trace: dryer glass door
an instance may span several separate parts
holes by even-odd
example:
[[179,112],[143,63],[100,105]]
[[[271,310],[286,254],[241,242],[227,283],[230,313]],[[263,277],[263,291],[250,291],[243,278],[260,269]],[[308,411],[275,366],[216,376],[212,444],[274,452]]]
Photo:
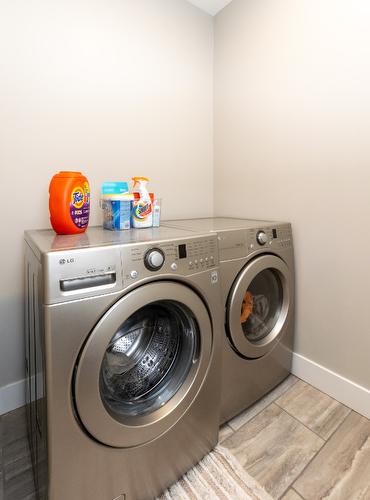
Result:
[[236,350],[243,356],[249,358],[258,358],[270,351],[285,331],[292,298],[291,290],[293,285],[290,272],[283,260],[273,255],[263,255],[251,261],[242,271],[237,278],[231,290],[227,308],[227,322],[230,339]]
[[76,412],[87,431],[99,441],[110,446],[119,447],[137,446],[156,438],[177,422],[190,407],[206,376],[212,354],[212,327],[208,312],[202,300],[193,290],[179,283],[157,282],[144,285],[130,292],[115,303],[101,319],[91,333],[81,352],[75,372],[74,389]]
[[253,343],[257,343],[267,336],[275,326],[279,318],[283,302],[283,289],[280,274],[272,268],[268,268],[261,271],[254,277],[245,292],[243,299],[241,310],[241,326],[247,340]]

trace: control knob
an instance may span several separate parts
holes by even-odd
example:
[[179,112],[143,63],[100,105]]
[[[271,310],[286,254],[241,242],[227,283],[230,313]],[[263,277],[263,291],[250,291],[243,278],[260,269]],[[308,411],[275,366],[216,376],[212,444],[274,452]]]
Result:
[[154,248],[147,251],[144,258],[144,262],[145,266],[148,270],[155,271],[159,270],[163,265],[164,264],[165,258],[163,251],[157,248]]
[[259,231],[256,236],[256,238],[257,242],[261,245],[265,245],[267,243],[268,239],[268,238],[265,232],[263,231]]

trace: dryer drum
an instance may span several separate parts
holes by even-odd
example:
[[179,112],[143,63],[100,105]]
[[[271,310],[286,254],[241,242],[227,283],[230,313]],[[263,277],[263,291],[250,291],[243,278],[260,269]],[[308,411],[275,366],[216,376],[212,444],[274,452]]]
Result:
[[241,310],[241,325],[244,333],[247,339],[252,342],[259,342],[270,333],[277,321],[281,311],[283,296],[281,281],[279,274],[272,269],[268,268],[259,273],[251,282],[245,294]]
[[177,391],[187,376],[197,352],[199,341],[198,326],[190,311],[183,305],[174,301],[167,300],[153,303],[143,307],[136,312],[125,321],[113,337],[107,348],[103,361],[101,371],[101,398],[109,410],[122,416],[142,415],[153,411],[167,402]]

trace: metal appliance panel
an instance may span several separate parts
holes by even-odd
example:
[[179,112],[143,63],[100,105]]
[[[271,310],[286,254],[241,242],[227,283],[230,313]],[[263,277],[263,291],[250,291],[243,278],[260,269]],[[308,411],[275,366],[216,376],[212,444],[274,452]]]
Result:
[[[243,258],[262,251],[276,253],[286,248],[292,248],[292,232],[290,223],[281,222],[248,220],[228,218],[208,218],[204,219],[195,219],[164,221],[163,224],[173,228],[197,231],[203,230],[212,233],[217,233],[218,237],[219,257],[220,262]],[[267,240],[264,245],[259,245],[257,238],[257,234],[262,231],[266,234]]]
[[[196,219],[163,221],[169,227],[179,228],[197,231],[202,230],[217,234],[219,242],[220,273],[221,289],[225,318],[228,313],[228,299],[234,282],[248,264],[260,256],[274,256],[284,262],[289,270],[289,311],[285,322],[277,341],[260,357],[264,342],[263,338],[260,345],[245,351],[247,343],[240,327],[240,298],[235,302],[233,331],[235,337],[240,337],[240,351],[246,354],[241,355],[229,334],[224,329],[222,355],[221,402],[221,423],[226,422],[262,397],[289,375],[291,368],[294,337],[294,280],[294,256],[292,230],[290,223],[215,217],[211,219]],[[263,237],[259,242],[258,235],[262,231]]]
[[[54,236],[51,231],[26,233],[26,240],[29,250],[26,256],[27,262],[33,261],[39,272],[37,291],[39,295],[40,322],[34,333],[41,348],[43,362],[41,377],[46,391],[41,408],[45,431],[42,438],[47,447],[44,463],[48,468],[48,480],[38,481],[38,500],[80,500],[85,497],[91,500],[112,500],[121,496],[128,500],[142,500],[156,497],[203,457],[217,442],[219,418],[221,318],[218,259],[216,250],[215,264],[203,267],[200,258],[210,257],[217,245],[217,235],[195,235],[190,232],[161,228],[154,242],[146,230],[137,230],[138,242],[121,242],[127,236],[113,234],[120,241],[103,243],[106,250],[114,255],[118,247],[122,286],[105,290],[99,287],[112,285],[99,282],[96,288],[89,286],[80,288],[74,283],[72,288],[62,289],[60,280],[88,279],[84,283],[91,285],[89,273],[84,272],[102,261],[100,252],[88,252],[85,266],[78,269],[70,262],[69,270],[59,274],[64,265],[51,258],[51,254],[61,253],[56,258],[70,258],[70,252],[79,257],[77,263],[82,266],[80,250],[99,250],[99,245],[91,245],[91,239],[78,238],[63,243],[64,237],[58,237],[56,248],[51,248]],[[171,427],[167,427],[161,435],[142,445],[125,448],[116,448],[97,442],[84,428],[76,412],[74,401],[75,393],[72,389],[76,366],[87,339],[101,318],[120,299],[143,286],[164,281],[180,284],[196,294],[207,313],[212,332],[211,353],[206,373],[188,408]],[[198,251],[181,258],[177,270],[171,267],[172,261],[166,253],[166,265],[156,272],[140,267],[140,278],[124,279],[124,249],[130,246],[148,249],[168,241],[182,243],[212,241],[211,247],[203,244],[204,252]],[[136,270],[131,257],[125,261],[127,269]],[[88,230],[89,234],[95,233],[97,240],[101,237],[101,231]],[[34,462],[36,473],[40,473],[41,462]],[[189,268],[195,260],[197,254],[198,267]],[[52,284],[53,275],[58,285]],[[178,453],[185,448],[188,453]],[[68,296],[62,294],[78,292]],[[93,254],[99,257],[91,260]]]

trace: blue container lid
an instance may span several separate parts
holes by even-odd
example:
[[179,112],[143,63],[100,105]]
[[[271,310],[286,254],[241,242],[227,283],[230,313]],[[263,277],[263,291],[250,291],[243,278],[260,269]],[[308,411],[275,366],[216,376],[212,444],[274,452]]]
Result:
[[128,193],[129,189],[128,184],[127,182],[104,182],[102,185],[102,195],[121,195],[127,193]]

